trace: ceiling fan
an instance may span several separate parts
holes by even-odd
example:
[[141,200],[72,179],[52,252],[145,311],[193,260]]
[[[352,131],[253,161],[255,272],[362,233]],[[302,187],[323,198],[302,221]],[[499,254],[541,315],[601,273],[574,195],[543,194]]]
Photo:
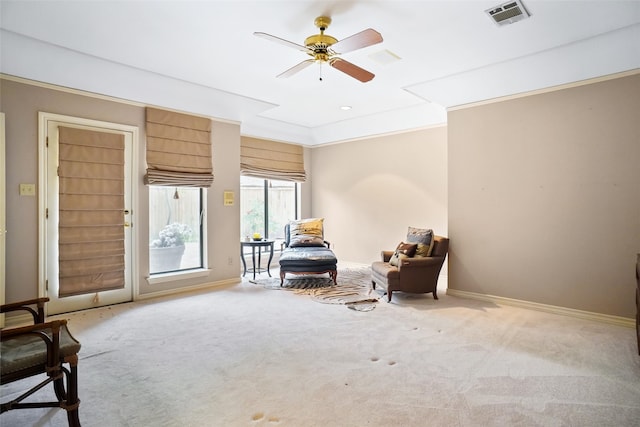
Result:
[[320,29],[320,33],[307,37],[302,45],[262,32],[254,32],[254,35],[269,40],[291,47],[306,53],[313,58],[301,62],[276,77],[283,78],[289,77],[316,62],[321,64],[327,63],[332,67],[362,82],[368,82],[374,78],[374,74],[339,57],[339,55],[382,42],[383,38],[380,33],[370,28],[362,31],[339,41],[324,32],[331,23],[331,17],[321,16],[315,19],[314,24]]

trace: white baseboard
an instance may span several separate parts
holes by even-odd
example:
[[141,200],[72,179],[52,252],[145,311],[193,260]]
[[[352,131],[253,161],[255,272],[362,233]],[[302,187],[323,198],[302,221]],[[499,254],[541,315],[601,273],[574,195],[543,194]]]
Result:
[[210,282],[192,286],[178,288],[155,292],[146,293],[138,295],[134,300],[137,301],[149,299],[163,296],[174,295],[194,291],[206,289],[211,289],[230,285],[234,285],[238,284],[241,280],[241,278],[232,278],[214,282]]
[[446,295],[491,302],[500,305],[506,305],[563,315],[610,324],[632,328],[636,328],[635,319],[603,314],[568,308],[514,299],[464,291],[447,288]]
[[[134,301],[145,300],[165,296],[185,293],[198,290],[219,288],[225,286],[238,284],[241,280],[240,278],[233,278],[220,281],[213,282],[187,287],[143,294],[137,296]],[[31,314],[27,313],[5,313],[5,328],[12,327],[10,328],[31,325],[33,324],[33,318]],[[88,309],[99,309],[102,307],[93,307]],[[49,321],[49,316],[46,316],[45,321]],[[53,315],[53,317],[59,316],[61,315]]]

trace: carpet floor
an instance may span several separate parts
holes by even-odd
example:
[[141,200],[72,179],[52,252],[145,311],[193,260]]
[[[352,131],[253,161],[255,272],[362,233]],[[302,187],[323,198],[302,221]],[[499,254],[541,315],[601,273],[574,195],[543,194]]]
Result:
[[[371,311],[348,310],[343,304],[321,304],[305,293],[275,291],[244,280],[237,285],[78,312],[56,317],[68,318],[71,332],[82,342],[79,365],[80,416],[83,426],[438,426],[638,426],[640,418],[640,363],[633,329],[536,311],[449,296],[440,290],[437,302],[429,295],[394,294],[391,304],[382,298]],[[67,417],[61,409],[14,410],[0,416],[1,426],[65,426]],[[27,389],[27,380],[2,386],[2,401]]]

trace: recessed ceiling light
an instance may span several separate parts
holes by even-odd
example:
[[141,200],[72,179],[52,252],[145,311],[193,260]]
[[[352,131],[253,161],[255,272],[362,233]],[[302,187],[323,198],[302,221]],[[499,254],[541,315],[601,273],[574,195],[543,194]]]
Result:
[[351,106],[343,105],[345,106],[341,106],[340,109],[346,111],[350,110],[351,109],[353,108]]

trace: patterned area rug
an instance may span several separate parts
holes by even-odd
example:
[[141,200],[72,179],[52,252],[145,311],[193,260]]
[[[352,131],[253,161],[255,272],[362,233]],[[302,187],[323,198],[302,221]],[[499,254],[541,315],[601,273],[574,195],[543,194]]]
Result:
[[299,294],[310,295],[313,300],[321,303],[346,305],[348,308],[359,311],[370,311],[374,309],[380,297],[372,290],[371,281],[371,272],[369,267],[351,268],[338,269],[337,280],[337,287],[327,274],[317,275],[299,275],[287,274],[281,287],[279,277],[264,278],[249,281],[262,286],[266,289],[291,291]]

